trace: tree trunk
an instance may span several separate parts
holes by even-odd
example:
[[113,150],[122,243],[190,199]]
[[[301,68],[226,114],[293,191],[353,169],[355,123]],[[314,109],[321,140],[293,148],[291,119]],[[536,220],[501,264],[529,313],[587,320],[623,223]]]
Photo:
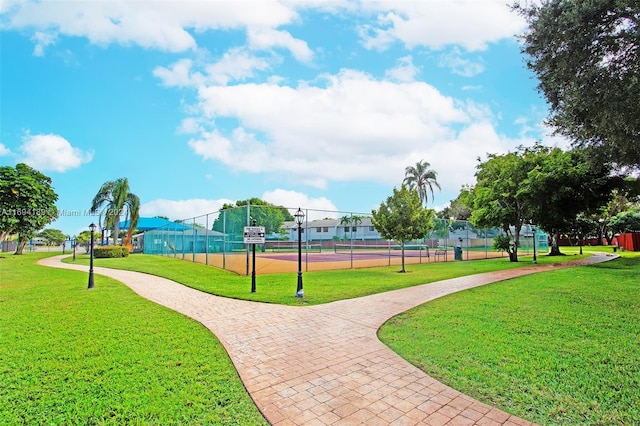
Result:
[[114,224],[113,228],[114,234],[112,237],[113,241],[112,245],[117,246],[118,244],[119,231],[119,227],[120,215],[117,215],[115,218]]
[[403,240],[401,243],[401,261],[402,265],[400,273],[404,273],[406,272],[405,267],[405,243]]
[[28,239],[22,239],[22,237],[19,241],[15,251],[14,255],[22,255],[23,253],[24,248],[26,245],[28,241]]
[[509,251],[508,251],[510,262],[518,262],[518,255],[519,235],[519,229],[517,229],[516,232],[514,239],[513,248]]
[[559,230],[555,229],[554,228],[551,243],[551,250],[549,255],[552,256],[560,256],[564,254],[560,252],[559,245],[559,241],[560,237]]

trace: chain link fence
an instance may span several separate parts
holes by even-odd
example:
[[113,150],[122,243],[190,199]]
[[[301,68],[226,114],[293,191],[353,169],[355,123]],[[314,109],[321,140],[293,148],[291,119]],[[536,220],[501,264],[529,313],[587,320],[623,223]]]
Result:
[[[293,272],[297,270],[298,241],[298,226],[293,215],[299,208],[247,205],[222,210],[174,222],[163,227],[145,232],[137,241],[137,249],[145,253],[173,257],[206,264],[244,275],[250,274],[250,257],[251,245],[244,243],[244,226],[265,226],[265,243],[257,245],[259,272]],[[400,242],[383,239],[373,226],[370,214],[312,209],[302,209],[304,216],[300,231],[303,266],[305,271],[394,265],[401,263],[402,249]],[[405,243],[405,264],[459,260],[486,259],[507,256],[492,248],[494,237],[503,233],[497,229],[476,228],[467,221],[434,219],[434,228],[423,238]],[[535,243],[536,252],[546,252],[548,248],[547,234],[526,225],[521,231],[519,253],[524,255],[533,254]]]

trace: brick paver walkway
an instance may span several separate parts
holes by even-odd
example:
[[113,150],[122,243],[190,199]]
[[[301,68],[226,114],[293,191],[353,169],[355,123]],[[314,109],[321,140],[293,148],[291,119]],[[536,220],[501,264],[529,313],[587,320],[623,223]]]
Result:
[[[204,293],[163,278],[140,273],[96,267],[94,272],[121,281],[142,296],[197,320],[211,330],[224,345],[248,391],[267,420],[274,425],[435,425],[527,425],[531,423],[477,401],[437,381],[398,356],[379,341],[376,334],[379,327],[388,319],[411,308],[444,295],[502,280],[571,265],[601,262],[613,258],[604,254],[559,266],[532,266],[465,277],[354,299],[307,307],[282,306],[228,299]],[[61,256],[41,260],[42,265],[87,271],[86,266],[60,263]]]

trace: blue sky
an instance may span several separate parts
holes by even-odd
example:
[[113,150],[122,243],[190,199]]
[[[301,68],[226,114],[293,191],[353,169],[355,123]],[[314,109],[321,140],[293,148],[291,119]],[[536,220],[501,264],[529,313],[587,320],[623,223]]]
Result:
[[0,117],[0,166],[28,163],[52,178],[62,216],[50,226],[72,235],[84,230],[94,217],[72,215],[85,210],[103,182],[127,176],[132,191],[141,198],[143,216],[165,215],[174,221],[218,210],[226,202],[256,197],[288,207],[365,212],[377,207],[402,182],[405,167],[425,159],[437,173],[442,188],[428,204],[439,210],[457,196],[462,185],[473,184],[477,159],[537,142],[563,145],[543,124],[548,108],[536,89],[536,80],[526,68],[515,35],[523,31],[525,23],[500,0],[367,1],[7,1],[0,3],[1,94]]

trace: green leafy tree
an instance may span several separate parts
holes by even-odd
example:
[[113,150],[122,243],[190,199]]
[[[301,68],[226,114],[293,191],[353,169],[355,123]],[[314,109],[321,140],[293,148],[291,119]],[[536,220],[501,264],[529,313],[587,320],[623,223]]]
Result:
[[434,187],[440,189],[440,185],[437,181],[437,172],[429,167],[431,164],[421,159],[415,166],[408,166],[405,170],[405,177],[402,183],[407,185],[409,189],[416,189],[422,202],[426,204],[428,198],[428,194],[431,193],[432,202],[434,198]]
[[20,255],[29,239],[33,237],[36,232],[57,218],[57,210],[55,204],[58,198],[51,184],[51,179],[38,171],[23,163],[19,163],[14,167],[0,167],[0,240],[4,240],[8,235],[17,234],[19,242],[15,254]]
[[521,227],[531,220],[553,236],[551,255],[561,255],[558,243],[561,234],[570,232],[578,215],[596,211],[610,200],[613,189],[620,184],[621,178],[611,175],[611,169],[605,164],[595,164],[587,160],[586,151],[576,149],[566,152],[558,148],[549,148],[537,144],[532,147],[526,148],[521,147],[515,152],[500,156],[490,155],[488,161],[479,165],[472,220],[478,226],[499,226],[513,242],[507,250],[511,261],[517,262],[517,254]]
[[615,233],[636,232],[640,232],[640,209],[633,209],[623,212],[619,213],[610,219],[609,225],[613,231]]
[[530,218],[552,236],[550,255],[562,255],[558,243],[561,234],[569,234],[576,224],[576,218],[581,215],[586,215],[596,212],[610,201],[614,190],[622,184],[622,178],[612,175],[612,171],[607,163],[594,163],[589,161],[588,152],[582,149],[574,149],[570,151],[564,151],[558,148],[545,148],[539,147],[536,151],[530,154],[536,157],[536,167],[529,172],[527,177],[532,203],[532,210]]
[[129,229],[127,233],[127,240],[131,240],[130,239],[137,226],[139,215],[140,200],[138,196],[130,192],[129,184],[127,178],[122,178],[112,181],[108,181],[103,184],[92,201],[91,207],[91,211],[99,214],[100,220],[100,226],[113,230],[114,239],[119,236],[120,221],[123,214],[125,215],[125,220],[129,220]]
[[388,197],[386,202],[381,203],[377,210],[372,210],[372,221],[375,228],[381,235],[384,239],[393,239],[401,244],[402,267],[401,272],[406,272],[405,265],[405,243],[414,239],[422,238],[433,228],[433,223],[434,211],[423,207],[418,191],[408,189],[404,183],[400,189],[394,188],[393,195]]
[[571,139],[577,145],[598,147],[604,158],[609,158],[622,165],[640,166],[640,116],[638,109],[640,90],[640,2],[625,0],[592,0],[588,1],[544,0],[540,2],[515,3],[514,9],[526,19],[528,27],[522,37],[522,51],[526,55],[528,67],[534,71],[539,80],[539,89],[550,104],[550,124],[561,134]]
[[[85,248],[86,252],[89,252],[89,249],[91,237],[91,232],[90,230],[86,230],[84,231],[83,231],[77,236],[75,241],[77,246],[81,246]],[[94,243],[100,239],[100,232],[96,231],[94,231]]]
[[468,185],[464,185],[456,199],[450,201],[450,205],[446,207],[441,211],[436,214],[437,217],[443,219],[448,219],[453,218],[458,221],[464,221],[469,220],[472,211],[473,203],[473,188]]
[[[351,215],[345,215],[340,218],[340,224],[350,226],[349,240],[353,238],[353,227],[356,227],[356,236],[357,234],[357,227],[361,224],[364,219],[364,216],[349,214]],[[345,233],[345,240],[347,239],[347,235]]]
[[[283,222],[295,220],[285,207],[275,205],[262,200],[258,198],[252,198],[248,200],[239,200],[234,204],[224,204],[220,213],[213,224],[212,229],[219,232],[242,235],[244,226],[249,226],[252,220],[256,221],[257,226],[265,226],[265,234],[280,233]],[[250,210],[247,215],[247,205]]]
[[61,230],[51,228],[47,228],[36,235],[45,239],[48,245],[52,246],[56,246],[62,244],[67,238]]
[[597,222],[584,216],[580,215],[575,218],[569,234],[569,237],[576,240],[580,248],[580,254],[583,254],[583,250],[582,248],[584,239],[589,236],[595,234],[597,231]]
[[474,189],[474,208],[470,219],[475,227],[495,227],[502,228],[504,236],[514,243],[503,245],[509,256],[511,262],[518,262],[518,254],[517,254],[521,228],[529,216],[531,207],[531,200],[527,183],[527,174],[534,166],[526,164],[526,160],[520,152],[514,152],[502,155],[489,154],[487,161],[479,163],[476,174],[477,182]]

